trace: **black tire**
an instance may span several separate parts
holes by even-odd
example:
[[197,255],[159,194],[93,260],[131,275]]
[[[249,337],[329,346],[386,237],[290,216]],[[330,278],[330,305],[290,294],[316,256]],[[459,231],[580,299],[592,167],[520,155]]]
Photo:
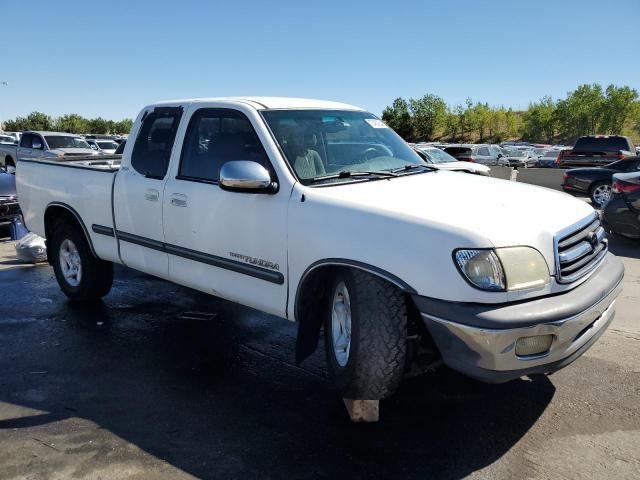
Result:
[[[359,270],[345,269],[338,272],[332,279],[327,297],[324,330],[326,358],[330,376],[343,398],[372,400],[386,398],[394,392],[400,381],[404,372],[407,352],[407,313],[405,299],[398,289],[380,278]],[[336,290],[342,282],[346,286],[351,306],[351,340],[348,358],[344,367],[339,364],[333,347],[332,314],[333,300]]]
[[591,186],[589,190],[589,194],[592,204],[598,208],[599,208],[603,207],[596,201],[595,196],[595,192],[597,188],[603,186],[607,185],[611,188],[611,182],[607,181],[600,181],[596,182]]
[[12,157],[8,156],[6,157],[5,158],[5,166],[11,166],[15,168],[15,163]]
[[[67,221],[62,221],[53,226],[52,231],[47,243],[50,250],[49,254],[56,278],[61,289],[71,301],[82,303],[96,301],[109,293],[113,280],[113,263],[97,259],[92,253],[83,231],[78,224]],[[79,255],[82,274],[79,284],[75,286],[70,284],[64,277],[60,257],[60,248],[63,242],[68,239],[74,243]]]

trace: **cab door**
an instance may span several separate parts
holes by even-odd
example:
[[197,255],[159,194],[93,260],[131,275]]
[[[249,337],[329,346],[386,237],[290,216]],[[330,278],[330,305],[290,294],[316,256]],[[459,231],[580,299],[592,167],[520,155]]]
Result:
[[146,112],[133,146],[129,164],[122,167],[116,176],[113,198],[115,222],[120,251],[120,257],[124,264],[135,269],[163,278],[168,277],[168,257],[164,247],[164,238],[162,225],[163,191],[176,135],[182,115],[182,107],[157,107],[151,111]]
[[173,162],[171,174],[165,186],[163,218],[166,246],[169,257],[169,278],[177,283],[256,308],[282,317],[286,316],[287,289],[285,279],[287,264],[287,211],[290,191],[280,190],[272,194],[223,191],[218,184],[220,168],[228,161],[243,160],[257,162],[269,170],[273,181],[277,181],[272,165],[249,117],[252,112],[233,108],[206,107],[197,103],[191,112],[178,162]]

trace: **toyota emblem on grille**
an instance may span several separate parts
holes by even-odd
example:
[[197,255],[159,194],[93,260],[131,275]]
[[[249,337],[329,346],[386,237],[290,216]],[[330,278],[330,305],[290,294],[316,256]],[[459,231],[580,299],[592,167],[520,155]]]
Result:
[[589,243],[590,243],[593,248],[596,248],[599,242],[597,233],[595,232],[590,232],[588,238]]

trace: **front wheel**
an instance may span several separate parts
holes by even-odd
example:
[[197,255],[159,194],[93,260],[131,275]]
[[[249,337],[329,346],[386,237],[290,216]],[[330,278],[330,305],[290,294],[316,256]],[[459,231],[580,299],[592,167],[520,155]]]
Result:
[[390,396],[395,390],[400,381],[404,371],[407,352],[407,315],[405,301],[401,292],[394,286],[379,278],[362,271],[345,269],[340,271],[333,278],[328,293],[324,327],[325,333],[325,348],[329,373],[336,386],[344,398],[375,400]]
[[601,207],[608,202],[611,197],[612,192],[612,188],[610,182],[601,181],[594,184],[591,189],[590,195],[592,203],[597,206]]
[[83,231],[77,225],[67,221],[62,221],[55,226],[47,246],[51,249],[50,256],[56,278],[61,289],[72,301],[81,302],[95,301],[103,297],[110,291],[113,280],[113,267],[112,263],[97,259],[92,253]]

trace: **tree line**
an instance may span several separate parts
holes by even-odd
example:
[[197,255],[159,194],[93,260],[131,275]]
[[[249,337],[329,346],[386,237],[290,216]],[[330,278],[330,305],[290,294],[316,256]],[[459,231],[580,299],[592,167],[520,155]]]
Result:
[[520,140],[538,143],[554,143],[573,144],[579,136],[594,134],[622,134],[640,139],[640,103],[637,91],[627,86],[618,87],[612,84],[605,88],[598,84],[584,84],[567,94],[566,98],[555,100],[548,96],[530,104],[525,111],[515,111],[510,108],[491,106],[487,103],[475,102],[468,98],[463,105],[449,106],[439,95],[427,94],[417,99],[396,98],[391,105],[384,109],[382,119],[406,140],[411,142],[430,141],[497,143],[507,140]]
[[55,131],[82,134],[128,134],[133,124],[132,119],[124,119],[119,121],[107,120],[100,117],[94,118],[86,118],[76,114],[66,114],[56,118],[52,117],[41,112],[31,112],[27,117],[18,117],[14,119],[3,122],[3,129],[6,131],[14,131],[18,132],[26,130],[49,131]]

